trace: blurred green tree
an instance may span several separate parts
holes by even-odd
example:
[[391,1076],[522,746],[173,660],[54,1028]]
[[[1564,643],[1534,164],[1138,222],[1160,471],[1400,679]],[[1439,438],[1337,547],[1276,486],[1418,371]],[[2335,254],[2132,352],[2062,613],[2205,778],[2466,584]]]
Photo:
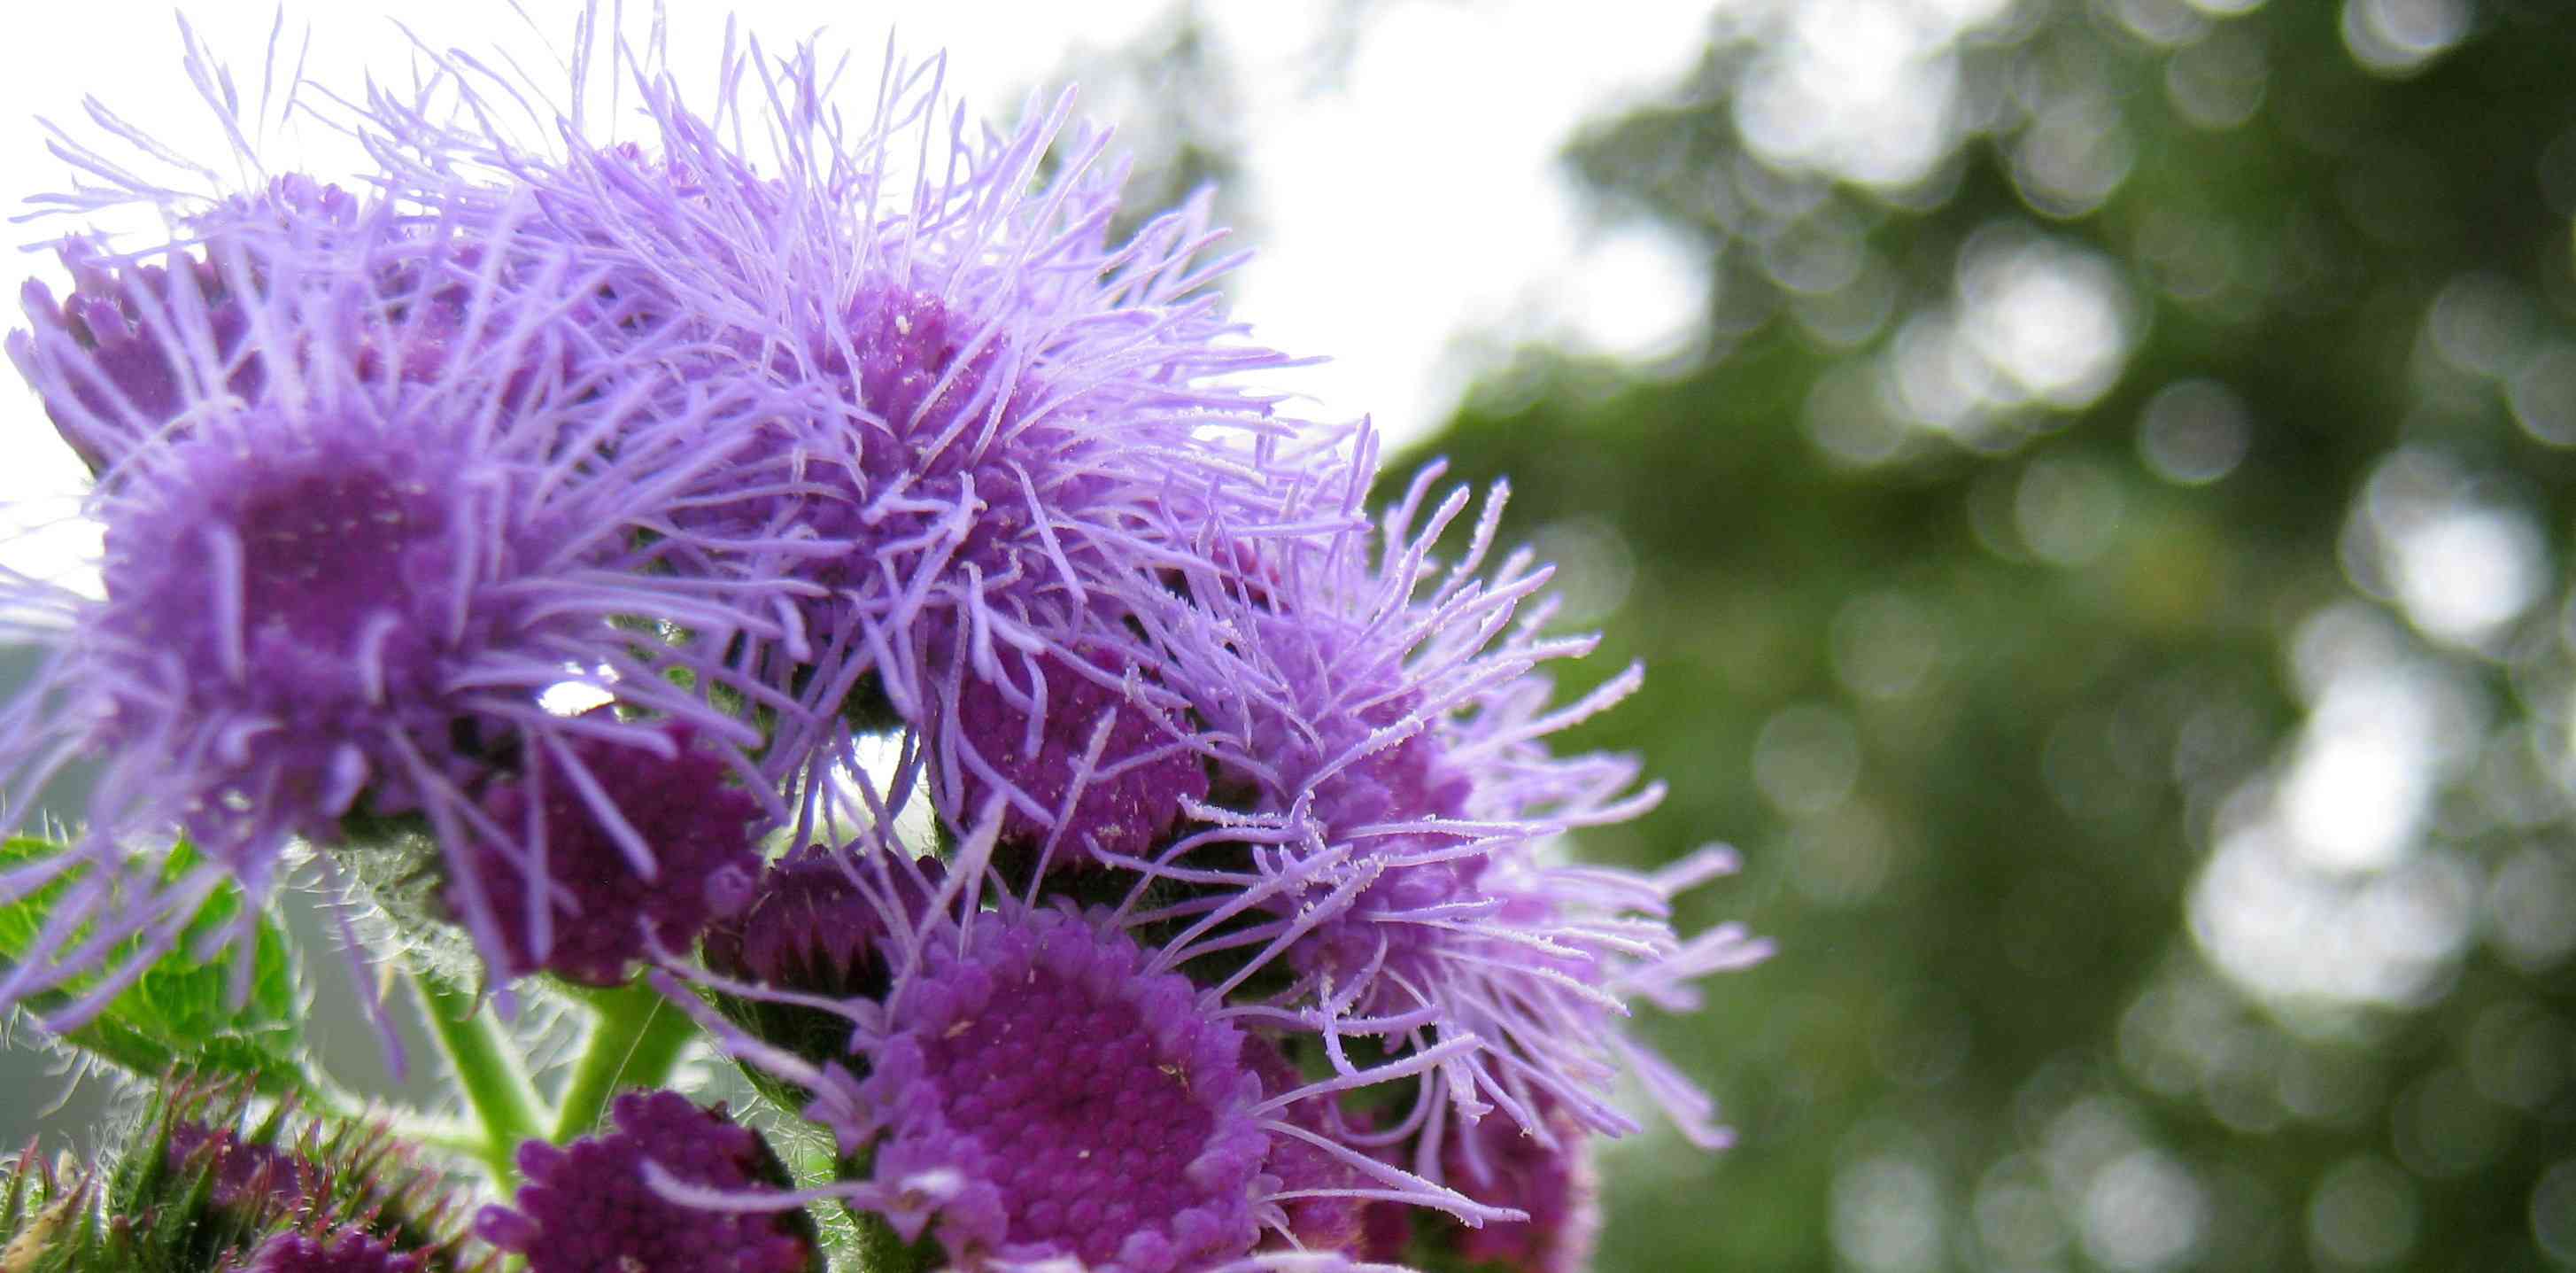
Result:
[[1721,9],[1698,70],[1655,103],[1590,130],[1569,154],[1603,214],[1689,236],[1715,261],[1705,345],[1646,370],[1527,350],[1428,445],[1470,481],[1510,476],[1513,526],[1562,563],[1571,621],[1609,634],[1578,678],[1645,661],[1648,689],[1578,741],[1641,750],[1675,790],[1653,818],[1597,837],[1598,850],[1646,863],[1723,832],[1748,850],[1746,879],[1696,896],[1694,922],[1739,915],[1781,942],[1772,965],[1718,987],[1708,1016],[1649,1027],[1724,1094],[1743,1143],[1714,1160],[1614,1151],[1603,1269],[2532,1269],[2576,1266],[2576,853],[2570,847],[2568,526],[2576,512],[2575,9],[2542,0],[1747,1]]

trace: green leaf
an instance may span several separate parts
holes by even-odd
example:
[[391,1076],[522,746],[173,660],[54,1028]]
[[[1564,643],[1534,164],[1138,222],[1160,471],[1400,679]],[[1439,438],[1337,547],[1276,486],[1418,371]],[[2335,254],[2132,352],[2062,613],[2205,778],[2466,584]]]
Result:
[[[264,914],[241,936],[201,961],[196,953],[214,933],[235,922],[249,902],[238,882],[225,878],[196,912],[180,939],[91,1021],[63,1037],[63,1042],[149,1078],[176,1068],[249,1078],[259,1090],[274,1094],[307,1093],[309,1084],[300,1055],[305,1000],[290,947],[278,922]],[[0,906],[0,960],[13,962],[25,958],[51,907],[71,886],[84,865],[15,902]],[[23,1006],[38,1012],[72,1001],[139,954],[140,937],[118,944],[99,967],[30,1000]],[[66,852],[60,845],[31,837],[0,841],[0,871]],[[162,882],[173,883],[212,866],[184,840],[165,855]],[[247,997],[237,1005],[232,997],[237,960],[252,960]]]

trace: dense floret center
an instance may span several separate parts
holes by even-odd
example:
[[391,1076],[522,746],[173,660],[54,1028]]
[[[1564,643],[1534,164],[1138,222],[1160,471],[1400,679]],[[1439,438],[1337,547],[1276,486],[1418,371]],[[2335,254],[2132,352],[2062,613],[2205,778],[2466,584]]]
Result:
[[286,627],[302,640],[318,644],[352,641],[351,617],[404,612],[412,592],[405,574],[416,543],[437,543],[447,532],[450,511],[417,480],[398,479],[380,469],[300,473],[259,492],[242,510],[245,612]]
[[[501,851],[484,845],[477,854],[479,877],[494,906],[503,950],[485,954],[509,976],[544,967],[570,980],[605,987],[625,981],[632,962],[648,954],[647,934],[666,949],[685,949],[711,917],[739,905],[760,865],[754,830],[761,808],[750,794],[732,785],[723,760],[691,745],[687,730],[670,734],[679,754],[665,760],[642,748],[586,740],[570,749],[654,855],[654,870],[645,874],[601,822],[590,800],[575,783],[558,774],[537,801],[526,782],[499,783],[483,797],[484,810],[497,826],[544,825],[547,850],[542,881],[531,881]],[[552,898],[551,942],[539,955],[527,895],[539,888]],[[451,885],[451,906],[464,910],[462,890]]]
[[[1007,805],[1001,835],[1012,841],[1035,843],[1056,837],[1053,865],[1087,862],[1091,851],[1143,856],[1179,817],[1185,801],[1205,800],[1209,790],[1205,769],[1197,754],[1171,745],[1174,729],[1151,705],[1077,671],[1067,660],[1051,656],[1037,661],[1042,684],[1014,672],[1012,689],[1028,700],[1044,696],[1034,748],[1030,747],[1030,707],[1012,701],[1003,687],[978,677],[967,676],[957,699],[961,740],[1042,812],[1017,799]],[[980,810],[991,786],[970,769],[963,794],[963,807]],[[1089,772],[1082,768],[1095,729],[1105,716],[1113,721],[1100,753]],[[1101,672],[1114,674],[1118,666],[1104,655],[1089,660]]]
[[437,618],[456,588],[464,545],[454,477],[370,430],[256,428],[271,421],[248,420],[177,443],[137,485],[109,531],[105,577],[109,629],[143,659],[179,656],[196,688],[226,683],[257,691],[282,724],[324,728],[352,707],[410,698],[435,686],[440,655]]
[[1098,997],[1043,968],[972,1017],[947,1024],[927,1045],[930,1068],[940,1076],[948,1123],[995,1151],[996,1182],[1015,1203],[1011,1241],[1066,1244],[1092,1264],[1109,1261],[1130,1229],[1166,1225],[1179,1211],[1205,1200],[1205,1191],[1190,1184],[1187,1170],[1209,1142],[1216,1119],[1190,1089],[1191,1075],[1180,1064],[1157,1064],[1142,1014],[1133,1003]]
[[[993,395],[1009,388],[993,379],[1007,352],[999,335],[978,341],[979,333],[933,296],[880,279],[870,279],[856,294],[848,318],[856,359],[854,386],[859,406],[879,420],[895,446],[871,446],[864,465],[873,477],[888,478],[908,466],[934,473],[955,467],[948,448],[913,453],[910,448],[934,444],[958,424],[961,413],[979,409],[987,413],[1010,404],[994,402]],[[833,370],[852,375],[853,370],[835,353]]]
[[1242,1060],[1243,1035],[1209,1016],[1188,978],[1142,970],[1142,952],[1120,934],[1096,931],[1069,912],[1042,911],[979,923],[961,951],[930,945],[925,966],[889,1006],[904,1021],[900,1035],[876,1051],[869,1102],[894,1133],[878,1150],[876,1169],[886,1184],[951,1176],[962,1186],[945,1204],[940,1240],[959,1261],[1071,1258],[1120,1273],[1168,1273],[1243,1254],[1258,1236],[1252,1206],[1270,1146],[1255,1109],[1260,1083]]
[[723,1192],[756,1192],[769,1186],[768,1165],[756,1134],[726,1119],[723,1106],[703,1111],[674,1092],[626,1092],[613,1105],[614,1130],[557,1147],[535,1139],[522,1143],[517,1160],[528,1181],[517,1193],[516,1208],[486,1207],[475,1221],[478,1234],[496,1246],[525,1256],[528,1273],[794,1273],[808,1268],[813,1250],[795,1212],[703,1210],[670,1200],[654,1188],[644,1169],[649,1161],[679,1181]]

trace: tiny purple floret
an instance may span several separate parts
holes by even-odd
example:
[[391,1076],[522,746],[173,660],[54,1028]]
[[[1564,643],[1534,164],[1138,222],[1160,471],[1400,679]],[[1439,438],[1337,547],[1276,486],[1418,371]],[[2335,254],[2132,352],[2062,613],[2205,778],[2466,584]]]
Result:
[[220,1207],[275,1205],[292,1212],[317,1195],[324,1186],[323,1169],[303,1156],[273,1144],[247,1142],[231,1129],[189,1120],[174,1123],[169,1129],[168,1156],[171,1167],[188,1173],[212,1169],[212,1201]]
[[654,1188],[645,1171],[649,1162],[683,1184],[735,1194],[773,1188],[770,1160],[756,1133],[729,1120],[722,1105],[703,1110],[675,1092],[655,1091],[621,1094],[611,1106],[615,1130],[556,1146],[532,1139],[521,1146],[517,1161],[528,1182],[518,1190],[514,1207],[486,1206],[474,1221],[476,1234],[497,1248],[524,1256],[528,1273],[806,1273],[815,1249],[787,1213],[703,1209],[671,1200]]
[[[481,799],[484,812],[500,827],[543,824],[543,895],[554,898],[545,917],[531,913],[531,885],[507,856],[487,847],[478,852],[475,869],[498,918],[505,951],[495,962],[502,976],[515,976],[543,968],[583,985],[612,986],[626,981],[633,963],[654,948],[684,952],[711,919],[742,907],[761,863],[756,838],[761,805],[731,781],[724,761],[694,746],[691,731],[675,726],[667,734],[675,754],[667,759],[644,749],[604,740],[581,740],[569,749],[653,853],[652,874],[646,875],[575,784],[558,771],[539,797],[531,780],[500,782]],[[542,918],[548,940],[539,941]]]
[[1026,680],[965,678],[958,695],[957,728],[966,753],[958,796],[962,809],[980,809],[989,794],[1009,784],[999,836],[1006,841],[1049,846],[1050,866],[1098,862],[1098,855],[1144,856],[1173,827],[1185,802],[1204,801],[1209,791],[1204,762],[1185,745],[1172,719],[1178,708],[1154,705],[1130,678],[1122,689],[1119,664],[1104,654],[1089,657],[1085,672],[1052,655],[1043,656]]
[[1260,1082],[1243,1063],[1241,1033],[1207,1015],[1186,977],[1143,973],[1136,945],[1064,912],[1034,910],[1017,922],[975,924],[961,950],[936,941],[924,951],[927,961],[889,1008],[893,1033],[878,1049],[860,1096],[884,1129],[874,1171],[880,1183],[951,1172],[962,1184],[943,1210],[937,1234],[954,1259],[990,1254],[1017,1261],[1066,1256],[1131,1273],[1167,1273],[1250,1251],[1256,1236],[1253,1184],[1270,1144],[1252,1108],[1261,1098]]
[[426,1252],[402,1253],[360,1229],[351,1226],[323,1236],[295,1233],[277,1234],[258,1248],[241,1273],[424,1273],[428,1266]]

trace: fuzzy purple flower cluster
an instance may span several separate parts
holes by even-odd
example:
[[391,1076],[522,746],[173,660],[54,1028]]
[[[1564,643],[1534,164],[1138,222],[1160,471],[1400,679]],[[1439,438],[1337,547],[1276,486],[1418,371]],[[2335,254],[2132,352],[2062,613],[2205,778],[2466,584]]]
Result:
[[[582,73],[616,78],[641,106],[619,137],[458,55],[421,90],[344,104],[380,169],[339,187],[286,175],[195,202],[144,184],[97,196],[158,202],[180,231],[145,252],[67,244],[68,296],[31,283],[8,353],[95,479],[85,512],[105,529],[95,594],[9,578],[0,611],[47,659],[0,723],[0,778],[19,807],[74,761],[101,766],[70,856],[0,881],[1,893],[78,880],[0,999],[92,986],[51,1018],[68,1029],[122,986],[95,963],[115,943],[146,961],[181,939],[206,885],[162,866],[176,836],[257,897],[302,878],[364,897],[388,854],[434,884],[410,938],[467,950],[496,990],[528,978],[606,988],[646,976],[833,1143],[826,1176],[793,1190],[749,1129],[671,1093],[620,1098],[612,1131],[519,1155],[529,1185],[476,1229],[536,1272],[806,1268],[815,1255],[801,1209],[833,1207],[959,1266],[1148,1273],[1422,1259],[1555,1271],[1583,1264],[1593,1226],[1588,1142],[1639,1130],[1632,1088],[1700,1145],[1724,1142],[1706,1097],[1623,1028],[1633,1003],[1689,1010],[1696,980],[1766,953],[1737,926],[1678,937],[1672,899],[1732,864],[1706,849],[1651,875],[1567,860],[1568,833],[1638,817],[1659,798],[1628,757],[1556,754],[1548,739],[1636,689],[1635,669],[1561,702],[1547,669],[1595,644],[1550,630],[1547,566],[1496,548],[1503,505],[1419,474],[1381,514],[1375,436],[1291,418],[1266,375],[1290,365],[1227,317],[1206,201],[1140,220],[1119,203],[1123,169],[1062,99],[992,132],[948,108],[938,67],[895,64],[855,103],[812,47],[777,56],[728,52],[718,97],[693,104],[664,65],[618,45]],[[293,1237],[260,1254],[260,1269],[395,1268],[383,1254]],[[536,108],[535,141],[502,125]]]

